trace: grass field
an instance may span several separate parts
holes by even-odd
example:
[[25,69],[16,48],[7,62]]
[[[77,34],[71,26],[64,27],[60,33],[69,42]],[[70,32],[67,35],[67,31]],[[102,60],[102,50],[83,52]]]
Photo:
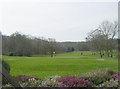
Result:
[[3,56],[3,59],[9,63],[11,68],[10,74],[14,76],[23,74],[28,75],[36,76],[42,78],[50,76],[59,75],[80,75],[80,74],[88,72],[92,70],[105,68],[109,68],[115,71],[119,70],[118,69],[118,62],[117,58],[111,58],[113,59],[105,58],[101,59],[97,56],[93,55],[91,55],[91,52],[83,52],[83,55],[81,55],[81,52],[73,52],[69,53],[57,54],[56,56],[52,58],[49,56],[41,56],[37,55],[32,57],[26,57],[8,56]]

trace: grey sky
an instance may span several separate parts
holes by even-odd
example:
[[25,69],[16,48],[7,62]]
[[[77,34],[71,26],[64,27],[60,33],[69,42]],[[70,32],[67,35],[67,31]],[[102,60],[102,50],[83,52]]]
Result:
[[107,20],[112,21],[117,20],[118,15],[118,11],[117,2],[68,2],[70,1],[64,2],[45,2],[31,1],[23,2],[25,1],[20,2],[16,2],[12,1],[10,2],[2,2],[1,9],[2,14],[0,14],[1,19],[0,24],[0,30],[1,30],[3,34],[5,34],[9,35],[17,31],[21,32],[25,34],[29,34],[35,36],[42,36],[47,38],[52,37],[50,38],[54,38],[58,41],[80,41],[85,40],[85,38],[90,30],[96,29],[101,22],[105,20]]

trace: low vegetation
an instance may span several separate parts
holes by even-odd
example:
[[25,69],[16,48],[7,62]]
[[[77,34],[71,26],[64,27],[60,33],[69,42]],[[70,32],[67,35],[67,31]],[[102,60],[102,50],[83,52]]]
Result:
[[[106,74],[107,72],[110,77],[109,81],[107,78],[106,80],[106,76],[102,75],[101,76],[102,79],[100,81],[104,78],[105,78],[103,82],[98,82],[100,83],[96,84],[96,80],[99,81],[99,78],[98,80],[94,78],[95,77],[98,75],[94,76],[90,76],[90,77],[91,78],[87,77],[87,80],[85,76],[84,75],[84,77],[80,75],[78,76],[71,76],[67,75],[65,76],[58,76],[48,77],[44,79],[42,79],[34,77],[22,75],[15,77],[13,77],[14,80],[18,80],[16,81],[23,87],[35,87],[32,89],[37,89],[37,87],[114,87],[116,89],[118,87],[119,87],[118,81],[120,80],[116,78],[115,80],[112,76],[114,75],[114,72],[111,70],[109,70],[113,72],[109,72],[108,70],[101,69],[103,70],[98,70],[101,72]],[[4,87],[7,86],[11,87],[13,86],[9,84],[5,84],[7,85],[4,85]],[[97,74],[96,70],[94,71],[90,72],[92,73],[93,72]],[[91,79],[93,78],[92,82],[90,79]],[[84,74],[86,75],[88,73]],[[118,75],[119,76],[120,78],[120,75]],[[88,75],[89,76],[89,72]]]

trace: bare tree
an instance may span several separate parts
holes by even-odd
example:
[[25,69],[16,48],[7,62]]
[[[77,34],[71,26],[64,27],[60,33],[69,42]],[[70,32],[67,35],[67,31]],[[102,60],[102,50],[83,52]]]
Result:
[[87,36],[86,40],[91,43],[92,47],[93,47],[98,51],[99,51],[100,56],[102,59],[104,52],[104,45],[105,47],[104,41],[106,40],[106,36],[102,34],[100,30],[97,29],[89,33],[88,38]]
[[103,21],[99,27],[99,29],[107,38],[105,42],[106,44],[106,51],[108,55],[108,57],[111,56],[109,57],[113,57],[113,53],[112,52],[114,45],[113,46],[113,41],[118,32],[118,22],[116,21],[112,22],[114,23],[107,21]]
[[55,39],[51,38],[48,38],[49,49],[51,57],[53,57],[53,55],[55,51],[56,42]]
[[112,51],[114,48],[114,42],[113,42],[116,35],[117,35],[118,29],[118,24],[116,20],[114,23],[108,21],[104,21],[99,25],[98,29],[94,30],[90,32],[87,38],[87,41],[91,42],[93,47],[97,49],[100,53],[101,58],[102,57],[104,53],[104,50],[107,54],[109,58],[109,56],[112,57],[113,57],[113,52]]

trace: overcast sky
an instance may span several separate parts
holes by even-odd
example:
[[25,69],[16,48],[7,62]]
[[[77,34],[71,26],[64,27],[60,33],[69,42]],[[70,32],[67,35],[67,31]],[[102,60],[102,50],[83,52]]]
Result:
[[72,2],[68,1],[64,2],[65,1],[59,2],[54,2],[56,1],[48,2],[40,2],[36,0],[32,1],[23,1],[19,2],[13,1],[12,0],[7,2],[2,2],[0,6],[0,12],[3,14],[0,14],[0,30],[2,33],[3,34],[9,35],[17,31],[25,34],[29,34],[35,36],[42,36],[46,38],[54,38],[58,41],[81,41],[85,40],[85,38],[90,31],[91,30],[96,29],[101,22],[105,20],[114,21],[118,19],[118,9],[117,2]]

